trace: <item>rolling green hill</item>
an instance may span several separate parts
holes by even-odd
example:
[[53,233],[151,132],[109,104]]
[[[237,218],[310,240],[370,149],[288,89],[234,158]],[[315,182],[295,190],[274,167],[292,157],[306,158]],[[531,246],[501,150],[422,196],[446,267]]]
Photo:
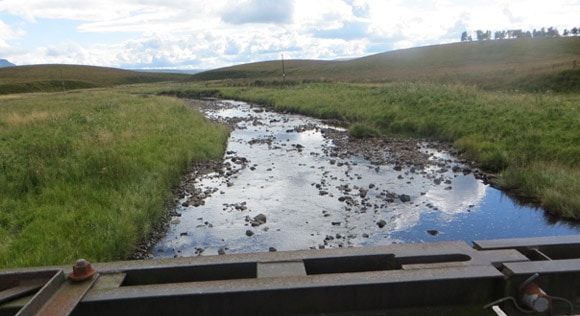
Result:
[[[580,60],[580,37],[563,37],[559,38],[544,38],[466,42],[398,50],[345,61],[303,60],[286,60],[284,64],[287,82],[316,81],[373,82],[413,81],[474,84],[486,89],[556,90],[560,88],[575,89],[580,85],[580,64],[576,65]],[[184,74],[140,72],[102,67],[71,65],[40,65],[0,68],[0,94],[31,92],[46,92],[88,88],[105,87],[126,84],[192,80],[196,81],[225,80],[248,84],[282,81],[282,61],[275,60],[233,66],[204,72],[192,76]]]
[[33,65],[31,66],[18,66],[14,67],[0,68],[0,94],[20,93],[29,92],[48,92],[87,88],[107,87],[124,84],[145,83],[173,81],[181,81],[189,79],[191,75],[166,73],[151,73],[130,71],[112,68],[74,65]]
[[[313,80],[317,81],[370,82],[411,81],[446,82],[459,82],[479,85],[484,88],[495,89],[509,88],[514,89],[539,89],[546,85],[551,89],[553,85],[546,82],[557,80],[562,72],[573,70],[576,62],[580,62],[580,37],[564,37],[560,38],[545,38],[467,42],[423,47],[399,50],[346,61],[285,60],[286,80],[293,81]],[[218,69],[194,75],[195,80],[237,80],[249,82],[257,80],[282,80],[282,61],[268,61]]]

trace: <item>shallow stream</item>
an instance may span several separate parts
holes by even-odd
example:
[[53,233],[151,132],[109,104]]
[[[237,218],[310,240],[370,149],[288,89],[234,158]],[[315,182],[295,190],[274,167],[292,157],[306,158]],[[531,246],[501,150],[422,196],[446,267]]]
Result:
[[520,205],[501,192],[487,185],[467,166],[440,147],[429,143],[418,142],[413,146],[427,158],[426,162],[406,163],[389,158],[389,152],[380,160],[336,146],[336,137],[327,137],[334,129],[319,120],[298,115],[276,113],[241,102],[222,101],[205,110],[207,117],[236,125],[230,137],[224,162],[224,170],[196,178],[175,209],[167,235],[153,248],[153,257],[185,257],[203,255],[347,247],[462,240],[469,243],[473,240],[579,234],[580,225],[550,218],[543,210]]

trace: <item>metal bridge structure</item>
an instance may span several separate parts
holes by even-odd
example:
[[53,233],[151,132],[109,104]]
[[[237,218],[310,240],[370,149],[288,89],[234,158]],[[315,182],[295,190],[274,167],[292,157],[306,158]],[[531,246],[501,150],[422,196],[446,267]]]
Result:
[[387,246],[205,256],[201,257],[98,263],[92,263],[82,260],[65,267],[43,267],[0,270],[0,315],[414,315],[509,315],[532,314],[542,315],[571,314],[580,309],[580,236],[570,236],[474,241],[472,246],[464,242],[451,242],[416,244],[400,244]]

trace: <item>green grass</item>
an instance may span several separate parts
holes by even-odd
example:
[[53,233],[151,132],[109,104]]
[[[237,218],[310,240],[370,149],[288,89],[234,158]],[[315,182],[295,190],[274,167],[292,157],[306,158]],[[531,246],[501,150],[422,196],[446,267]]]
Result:
[[266,104],[282,111],[290,111],[328,119],[340,120],[350,125],[353,136],[364,137],[376,135],[378,130],[383,135],[400,135],[436,139],[453,142],[465,157],[489,172],[501,174],[497,185],[515,192],[521,196],[533,199],[549,211],[571,218],[580,218],[580,208],[577,195],[580,188],[579,166],[580,162],[580,94],[489,92],[467,85],[401,82],[382,84],[311,83],[284,88],[270,87],[236,87],[215,85],[192,87],[188,93],[193,94],[209,89],[222,97]]
[[225,127],[208,123],[202,115],[175,98],[163,97],[142,97],[131,94],[127,90],[109,89],[57,94],[26,94],[1,98],[0,135],[0,250],[0,267],[14,267],[73,263],[78,258],[84,257],[92,261],[106,261],[124,259],[131,254],[138,240],[148,235],[153,225],[159,222],[165,213],[165,203],[172,199],[171,188],[175,186],[192,161],[221,157],[228,133]]
[[34,65],[32,66],[21,66],[0,68],[0,95],[7,94],[33,92],[51,92],[102,87],[109,87],[118,85],[176,81],[182,81],[190,79],[191,75],[170,73],[156,73],[138,72],[111,68],[75,65]]
[[567,167],[557,163],[547,162],[535,162],[526,167],[516,167],[507,169],[501,179],[501,186],[521,196],[526,197],[534,201],[538,201],[542,204],[548,206],[552,212],[566,218],[579,218],[580,202],[580,197],[577,192],[580,192],[580,170],[576,167]]
[[[462,43],[401,50],[347,61],[285,61],[287,81],[282,83],[280,60],[229,67],[196,75],[141,73],[109,68],[66,65],[47,65],[0,68],[0,258],[0,267],[70,264],[81,256],[95,262],[125,259],[137,244],[164,215],[166,202],[172,198],[171,191],[192,161],[221,157],[228,132],[225,127],[209,124],[202,116],[173,97],[209,97],[237,99],[265,104],[282,111],[290,111],[343,122],[354,137],[372,137],[380,134],[425,137],[453,142],[463,155],[488,171],[499,173],[497,185],[564,217],[580,219],[580,129],[580,68],[572,68],[574,60],[580,60],[580,37]],[[171,83],[112,88],[121,85],[171,81]],[[68,90],[106,87],[100,90]],[[143,97],[152,94],[169,96]]]
[[[524,90],[528,91],[578,88],[579,81],[570,77],[554,78],[567,70],[573,70],[575,60],[580,69],[580,37],[564,37],[560,38],[544,38],[457,43],[405,49],[344,61],[285,60],[286,80],[295,82],[314,81],[331,81],[368,83],[369,82],[427,82],[453,84],[457,83],[474,85],[487,90]],[[267,61],[265,62],[233,66],[196,74],[192,78],[202,81],[213,80],[227,80],[226,84],[252,84],[257,81],[265,82],[282,81],[282,61]],[[561,79],[565,85],[555,84]]]

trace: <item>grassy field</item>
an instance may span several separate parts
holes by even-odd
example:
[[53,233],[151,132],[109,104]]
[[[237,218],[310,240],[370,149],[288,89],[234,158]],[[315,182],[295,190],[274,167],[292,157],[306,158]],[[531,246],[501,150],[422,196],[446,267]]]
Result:
[[174,81],[182,81],[190,79],[191,75],[164,73],[153,73],[139,72],[110,68],[73,65],[36,65],[34,66],[23,66],[0,68],[0,95],[6,94],[32,92],[46,92],[65,91],[79,89],[107,87],[126,84],[148,83]]
[[92,261],[107,261],[124,259],[131,254],[138,240],[148,235],[151,229],[165,214],[165,203],[172,199],[171,188],[177,184],[192,160],[203,160],[222,156],[228,132],[225,127],[208,123],[200,114],[177,99],[165,97],[141,97],[119,89],[112,88],[105,90],[94,90],[65,93],[15,95],[0,97],[0,197],[0,267],[14,267],[74,263],[76,259],[84,257]]
[[[352,136],[400,135],[438,139],[453,142],[465,157],[489,172],[497,173],[495,184],[564,217],[580,219],[580,67],[574,69],[574,60],[580,60],[580,37],[462,43],[397,51],[346,61],[286,61],[287,82],[282,83],[280,60],[236,66],[194,75],[140,73],[109,68],[63,65],[24,66],[0,69],[0,261],[0,267],[70,264],[82,256],[92,261],[124,260],[164,215],[166,202],[172,198],[171,191],[192,161],[221,157],[228,132],[225,127],[211,124],[177,98],[165,96],[230,98],[260,103],[279,109],[340,121],[349,126]],[[157,83],[116,87],[121,84]]]
[[306,83],[285,88],[277,86],[255,87],[237,87],[214,85],[183,88],[179,94],[186,96],[210,95],[270,105],[278,110],[296,112],[323,118],[344,121],[355,136],[374,135],[401,135],[450,141],[463,152],[464,157],[474,162],[486,171],[499,174],[496,185],[543,206],[547,210],[568,218],[580,218],[580,113],[580,93],[559,94],[551,93],[512,93],[484,91],[473,86],[405,82],[380,84]]
[[[331,81],[367,83],[372,82],[399,82],[403,81],[474,85],[487,90],[525,90],[530,91],[559,89],[560,85],[545,85],[546,81],[553,83],[555,79],[550,77],[557,75],[566,70],[574,70],[575,60],[578,64],[576,69],[580,68],[580,36],[566,38],[546,38],[468,42],[406,49],[378,54],[362,58],[344,61],[289,60],[285,61],[286,79],[291,82],[318,81],[318,82]],[[197,74],[192,77],[200,81],[217,80],[233,80],[238,84],[243,83],[250,84],[256,81],[282,81],[282,64],[280,60],[234,66]],[[576,81],[576,87],[580,85],[580,81]]]

